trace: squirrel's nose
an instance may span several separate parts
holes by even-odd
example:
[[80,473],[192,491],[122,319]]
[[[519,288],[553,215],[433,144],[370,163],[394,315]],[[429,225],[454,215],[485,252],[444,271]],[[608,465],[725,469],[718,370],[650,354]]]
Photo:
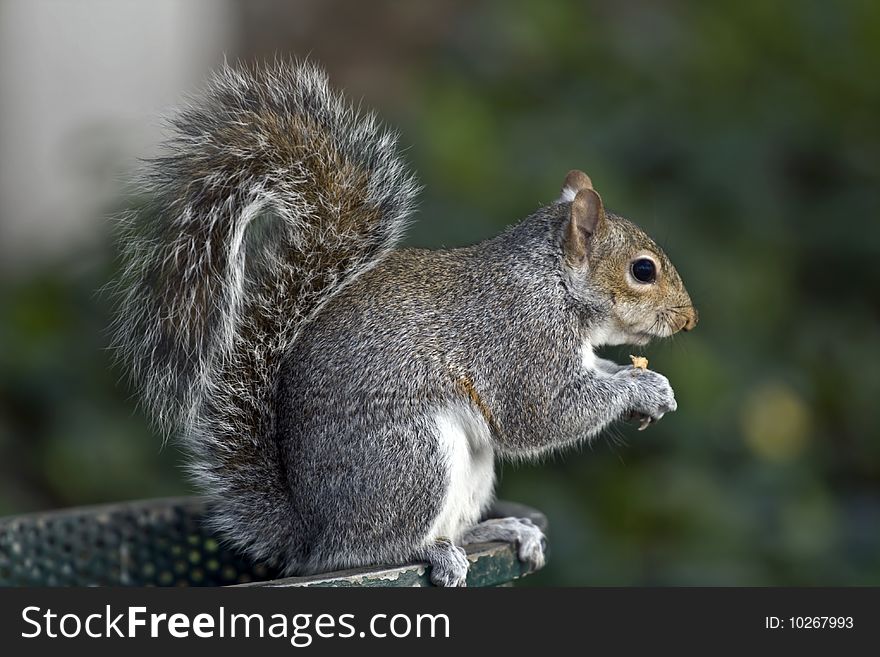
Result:
[[697,324],[699,320],[699,314],[696,308],[691,307],[691,312],[688,316],[686,322],[682,328],[682,330],[686,332],[692,330]]

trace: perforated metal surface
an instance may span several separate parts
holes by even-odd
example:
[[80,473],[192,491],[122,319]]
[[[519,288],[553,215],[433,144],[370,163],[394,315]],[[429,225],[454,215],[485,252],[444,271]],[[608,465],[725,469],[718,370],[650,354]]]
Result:
[[264,566],[251,564],[229,550],[202,528],[205,505],[199,498],[175,498],[93,507],[86,507],[0,519],[0,585],[14,586],[31,585],[66,586],[74,585],[173,586],[209,586],[238,584],[269,579],[276,574]]
[[[428,586],[429,582],[425,564],[393,566],[386,565],[305,577],[276,579],[278,572],[262,564],[253,564],[225,547],[223,543],[204,529],[205,502],[198,497],[149,500],[0,518],[0,586],[220,586],[241,584],[287,586]],[[470,571],[468,577],[468,586],[496,586],[528,574],[527,566],[519,562],[511,546],[502,542],[469,547]],[[545,530],[547,521],[541,513],[520,505],[498,502],[490,515],[494,517],[512,515],[528,517]]]

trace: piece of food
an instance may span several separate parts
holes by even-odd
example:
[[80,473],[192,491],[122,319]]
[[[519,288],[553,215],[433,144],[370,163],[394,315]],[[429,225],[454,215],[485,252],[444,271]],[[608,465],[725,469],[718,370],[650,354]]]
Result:
[[[648,365],[648,359],[640,356],[630,355],[632,363],[634,369],[647,369]],[[653,419],[649,417],[643,417],[638,428],[639,432],[644,430],[653,423]]]

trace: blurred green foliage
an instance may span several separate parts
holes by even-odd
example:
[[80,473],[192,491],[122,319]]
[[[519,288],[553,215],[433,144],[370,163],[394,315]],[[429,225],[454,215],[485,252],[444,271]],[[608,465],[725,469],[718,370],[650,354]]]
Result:
[[[411,65],[405,104],[388,103],[386,118],[398,125],[426,188],[410,241],[417,245],[454,246],[485,238],[555,197],[568,168],[585,169],[609,206],[642,225],[667,249],[702,314],[696,332],[645,348],[651,367],[667,374],[676,390],[680,410],[642,434],[623,426],[592,445],[536,466],[502,466],[500,495],[541,508],[551,520],[550,565],[531,584],[697,584],[701,585],[880,584],[880,443],[875,412],[880,392],[880,268],[874,260],[880,241],[880,89],[874,68],[880,60],[880,2],[600,3],[501,1],[472,3],[442,46]],[[30,277],[0,282],[0,512],[178,493],[186,489],[178,451],[150,434],[103,349],[107,299],[93,291],[111,276],[110,246]],[[624,362],[629,351],[615,348],[608,355]]]

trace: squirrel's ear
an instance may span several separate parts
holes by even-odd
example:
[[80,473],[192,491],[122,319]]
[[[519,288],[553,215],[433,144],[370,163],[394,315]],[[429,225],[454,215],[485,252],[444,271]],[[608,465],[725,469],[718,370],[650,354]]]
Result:
[[601,198],[597,192],[591,188],[584,188],[577,192],[571,203],[568,219],[564,228],[564,242],[565,254],[569,262],[574,265],[582,265],[589,259],[591,239],[604,219],[604,210]]
[[587,174],[579,170],[571,170],[566,176],[561,192],[559,202],[569,202],[573,200],[578,192],[584,189],[593,189],[592,181]]

